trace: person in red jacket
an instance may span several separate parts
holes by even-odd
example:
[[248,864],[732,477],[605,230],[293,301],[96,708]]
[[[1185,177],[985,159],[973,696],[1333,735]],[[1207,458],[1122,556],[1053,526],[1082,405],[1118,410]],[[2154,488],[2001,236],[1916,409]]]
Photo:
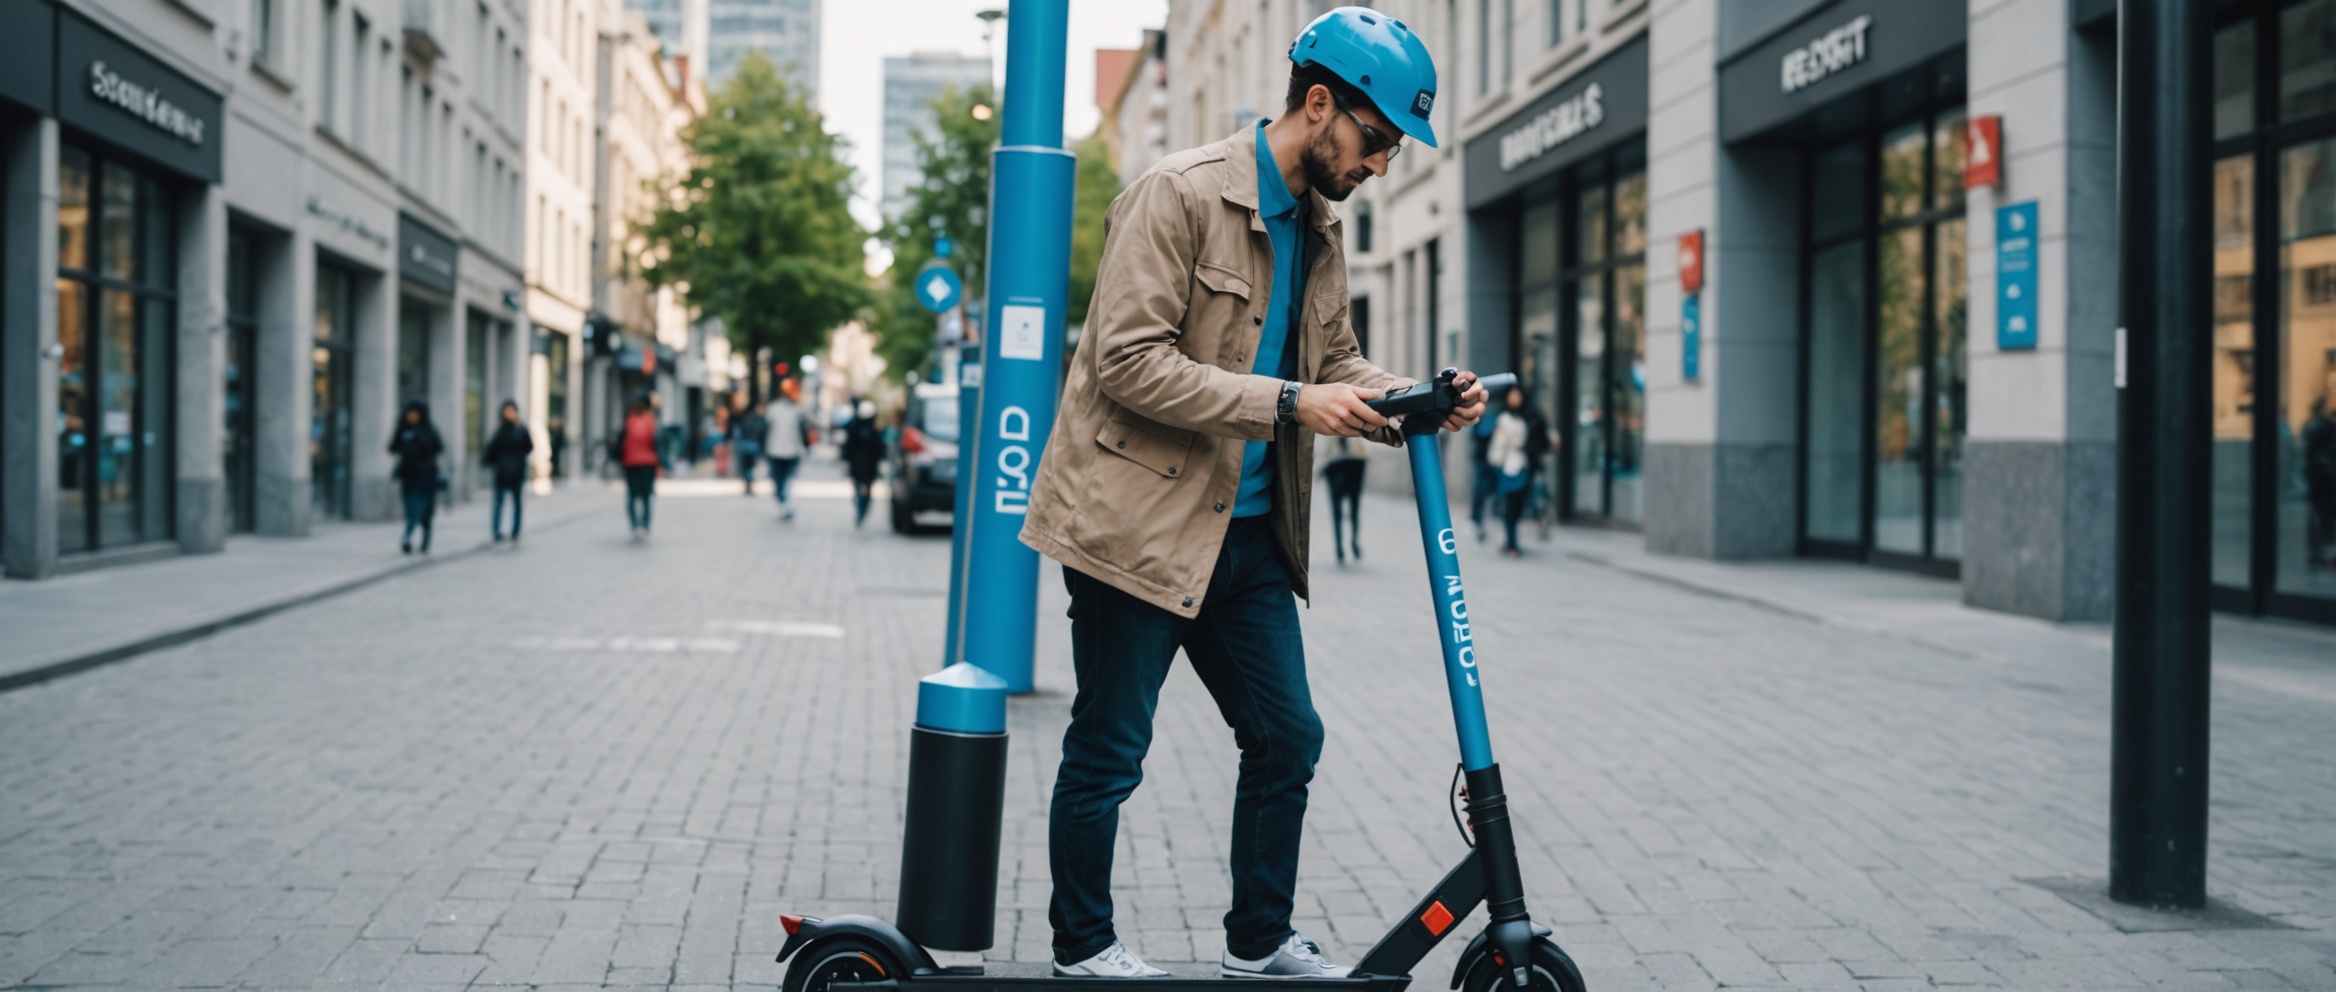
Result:
[[626,504],[632,539],[638,541],[646,538],[650,530],[651,507],[660,460],[657,449],[658,423],[652,394],[644,393],[635,397],[628,410],[619,442],[619,460],[623,468],[627,493]]

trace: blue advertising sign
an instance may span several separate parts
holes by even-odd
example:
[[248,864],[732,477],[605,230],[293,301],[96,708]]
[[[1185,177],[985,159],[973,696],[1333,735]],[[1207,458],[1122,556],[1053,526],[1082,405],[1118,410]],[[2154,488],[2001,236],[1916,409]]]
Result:
[[1682,375],[1685,380],[1692,381],[1699,379],[1700,363],[1700,317],[1699,294],[1687,294],[1683,299],[1682,322]]
[[915,295],[928,310],[937,313],[949,311],[956,306],[962,297],[963,287],[962,281],[953,270],[937,262],[918,273],[914,281]]
[[2037,345],[2037,275],[2036,266],[2037,204],[2035,200],[1999,207],[1996,212],[1997,324],[1997,346],[2000,351],[2034,349]]

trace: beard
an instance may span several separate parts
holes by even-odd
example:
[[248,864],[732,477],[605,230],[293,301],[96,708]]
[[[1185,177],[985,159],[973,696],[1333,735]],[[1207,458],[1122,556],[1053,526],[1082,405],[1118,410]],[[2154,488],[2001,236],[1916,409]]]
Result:
[[1340,150],[1330,136],[1330,131],[1325,129],[1301,151],[1301,171],[1308,185],[1329,201],[1338,202],[1345,200],[1370,174],[1367,169],[1358,169],[1349,173],[1341,174],[1334,171],[1329,163],[1340,156]]

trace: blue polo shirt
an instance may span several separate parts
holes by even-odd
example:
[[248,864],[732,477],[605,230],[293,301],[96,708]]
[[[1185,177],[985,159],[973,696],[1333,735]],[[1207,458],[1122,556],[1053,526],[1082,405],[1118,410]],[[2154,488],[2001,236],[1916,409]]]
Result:
[[[1255,354],[1254,373],[1276,380],[1288,380],[1295,376],[1296,349],[1288,346],[1293,305],[1303,291],[1305,274],[1301,269],[1301,241],[1300,204],[1285,184],[1264,133],[1268,120],[1261,118],[1254,129],[1260,212],[1272,245],[1274,264],[1268,305]],[[1275,471],[1268,441],[1245,442],[1239,487],[1234,510],[1235,518],[1263,515],[1271,511]]]

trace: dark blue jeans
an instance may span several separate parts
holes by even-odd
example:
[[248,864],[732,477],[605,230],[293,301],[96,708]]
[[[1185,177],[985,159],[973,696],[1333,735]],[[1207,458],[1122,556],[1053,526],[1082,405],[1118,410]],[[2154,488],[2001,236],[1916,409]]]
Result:
[[400,543],[411,544],[416,528],[421,530],[420,548],[426,552],[430,547],[437,491],[434,484],[428,488],[408,486],[403,488],[404,533]]
[[1110,884],[1120,805],[1139,784],[1160,690],[1180,646],[1231,728],[1241,753],[1230,848],[1232,909],[1224,917],[1229,951],[1246,959],[1267,956],[1289,936],[1302,826],[1310,781],[1323,744],[1323,728],[1311,702],[1292,584],[1278,558],[1267,517],[1232,520],[1199,615],[1189,621],[1072,569],[1063,570],[1071,595],[1072,646],[1078,684],[1050,813],[1050,864],[1054,887],[1049,914],[1057,960],[1067,964],[1088,958],[1114,941]]
[[657,466],[625,466],[624,471],[627,493],[626,506],[631,527],[644,531],[649,529],[657,470]]
[[494,538],[499,541],[504,536],[501,523],[503,510],[507,498],[511,511],[510,536],[515,539],[519,536],[522,524],[522,509],[521,486],[504,487],[499,485],[494,488],[491,524]]

